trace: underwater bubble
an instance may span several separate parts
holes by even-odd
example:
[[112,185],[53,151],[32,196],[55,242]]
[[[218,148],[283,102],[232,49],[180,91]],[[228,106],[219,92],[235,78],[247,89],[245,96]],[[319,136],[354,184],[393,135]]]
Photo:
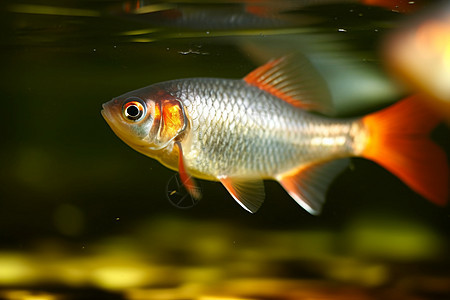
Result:
[[175,173],[169,180],[166,186],[166,194],[167,198],[172,205],[178,208],[183,209],[188,209],[193,207],[197,205],[200,199],[195,199],[185,188],[178,174],[179,173]]

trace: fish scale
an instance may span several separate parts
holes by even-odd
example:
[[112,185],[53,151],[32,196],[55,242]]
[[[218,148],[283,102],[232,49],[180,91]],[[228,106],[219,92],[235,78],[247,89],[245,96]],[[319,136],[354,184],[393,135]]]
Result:
[[[353,154],[353,136],[349,133],[354,120],[331,121],[328,119],[311,114],[299,109],[292,109],[291,105],[270,94],[248,84],[242,80],[223,80],[204,78],[193,78],[162,83],[158,86],[181,100],[190,119],[193,130],[190,151],[185,153],[186,166],[196,172],[216,177],[225,174],[232,176],[245,176],[261,178],[272,178],[277,174],[285,172],[301,162],[310,163],[332,158],[345,157]],[[325,138],[332,139],[340,138],[346,140],[339,145],[332,144]],[[320,142],[321,137],[324,142]]]
[[337,119],[324,117],[331,109],[330,97],[325,84],[320,75],[307,62],[295,56],[289,56],[270,61],[251,72],[241,80],[231,79],[203,78],[180,79],[151,85],[122,95],[104,104],[102,114],[115,133],[129,145],[139,152],[156,159],[169,168],[179,171],[181,181],[192,197],[199,199],[201,195],[193,177],[221,182],[235,200],[248,211],[254,213],[259,209],[265,197],[263,179],[276,179],[295,201],[311,214],[319,214],[325,201],[326,190],[333,180],[348,164],[348,157],[359,156],[373,160],[396,175],[415,191],[437,204],[445,204],[448,198],[448,184],[449,172],[445,153],[426,136],[439,120],[433,113],[419,105],[418,96],[412,96],[388,108],[357,119]]

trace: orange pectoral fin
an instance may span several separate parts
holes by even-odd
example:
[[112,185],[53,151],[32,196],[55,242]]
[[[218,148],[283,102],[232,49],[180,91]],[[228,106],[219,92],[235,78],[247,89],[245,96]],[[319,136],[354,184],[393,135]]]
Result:
[[184,159],[182,147],[180,142],[175,142],[175,144],[178,148],[179,154],[179,167],[178,165],[180,178],[182,182],[182,183],[191,196],[195,199],[199,200],[201,197],[201,191],[197,184],[192,176],[190,176],[186,169],[184,161]]

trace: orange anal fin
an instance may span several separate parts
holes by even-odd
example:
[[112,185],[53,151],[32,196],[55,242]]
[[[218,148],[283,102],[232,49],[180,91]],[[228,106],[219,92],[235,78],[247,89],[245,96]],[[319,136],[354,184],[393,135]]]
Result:
[[326,84],[322,77],[305,57],[298,55],[291,55],[267,62],[244,77],[244,81],[265,91],[296,107],[308,110],[312,110],[324,113],[331,113],[333,110],[331,98]]
[[263,202],[265,197],[264,186],[262,179],[255,179],[233,178],[225,176],[221,176],[218,178],[227,190],[238,203],[246,210],[252,213],[254,213],[259,209]]
[[184,161],[183,152],[180,142],[175,142],[175,144],[178,148],[179,154],[178,166],[180,178],[182,183],[186,189],[193,198],[197,200],[201,198],[201,191],[197,184],[192,176],[190,176],[186,169]]
[[312,214],[315,215],[319,214],[325,201],[327,189],[336,176],[344,170],[348,165],[349,159],[346,158],[303,166],[287,173],[276,176],[276,178],[283,187],[295,201],[307,211]]
[[369,133],[368,141],[362,155],[366,158],[373,160],[397,176],[413,190],[436,204],[443,205],[448,201],[449,189],[449,169],[446,154],[439,146],[431,141],[427,134],[441,121],[436,114],[422,104],[423,99],[418,99],[419,96],[412,96],[385,109],[367,116],[362,119]]

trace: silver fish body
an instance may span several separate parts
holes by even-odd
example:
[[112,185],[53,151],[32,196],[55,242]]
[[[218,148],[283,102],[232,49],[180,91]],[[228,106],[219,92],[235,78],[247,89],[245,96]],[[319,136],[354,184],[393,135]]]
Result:
[[344,120],[332,119],[313,114],[299,108],[293,108],[292,105],[242,80],[217,79],[213,78],[194,78],[171,81],[157,84],[158,88],[165,90],[183,103],[190,125],[188,136],[183,146],[186,165],[194,176],[215,181],[221,176],[233,176],[255,178],[273,178],[303,164],[309,164],[337,158],[352,156],[357,152],[363,126],[358,120]]
[[386,109],[355,119],[336,119],[317,114],[329,111],[330,97],[320,77],[300,60],[285,57],[269,62],[250,73],[242,80],[207,78],[182,79],[159,83],[124,94],[104,104],[102,114],[115,133],[125,142],[136,150],[159,161],[166,166],[179,172],[182,182],[192,196],[199,199],[201,194],[193,178],[220,181],[238,203],[252,213],[257,211],[265,198],[263,179],[273,179],[279,182],[294,200],[311,214],[319,214],[325,201],[326,189],[333,180],[348,164],[348,157],[359,156],[375,161],[396,175],[414,190],[437,204],[445,204],[448,197],[448,167],[445,153],[427,138],[427,134],[439,121],[434,114],[416,103],[419,96],[412,96]]

